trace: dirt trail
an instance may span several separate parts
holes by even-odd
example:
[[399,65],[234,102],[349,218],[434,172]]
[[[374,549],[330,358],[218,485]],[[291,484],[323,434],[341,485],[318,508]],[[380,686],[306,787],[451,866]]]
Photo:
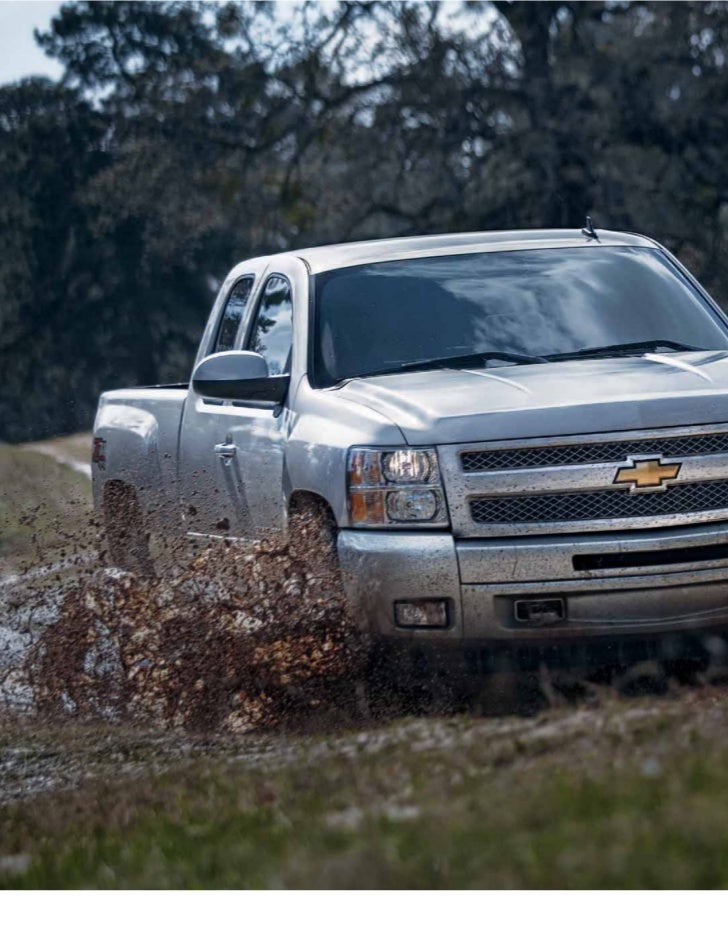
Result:
[[710,692],[681,691],[666,699],[644,698],[631,702],[621,701],[604,688],[601,706],[544,710],[532,717],[509,716],[482,718],[465,714],[402,717],[385,723],[353,726],[349,731],[333,729],[324,735],[279,733],[267,734],[248,733],[244,738],[224,733],[190,735],[178,730],[162,732],[138,728],[65,725],[43,729],[28,723],[11,733],[0,726],[0,743],[6,742],[0,754],[0,804],[47,791],[73,789],[94,778],[135,776],[203,758],[235,764],[238,768],[274,773],[289,767],[321,764],[336,758],[369,757],[406,750],[408,754],[449,753],[460,756],[475,746],[490,766],[519,766],[545,754],[567,761],[570,756],[592,752],[599,741],[634,745],[655,739],[646,756],[662,752],[657,739],[670,729],[670,741],[708,737],[724,742],[728,716],[728,695],[719,688]]
[[68,467],[90,479],[91,475],[90,457],[91,453],[91,435],[84,433],[78,435],[37,442],[27,443],[22,448],[48,456],[54,459],[59,463]]

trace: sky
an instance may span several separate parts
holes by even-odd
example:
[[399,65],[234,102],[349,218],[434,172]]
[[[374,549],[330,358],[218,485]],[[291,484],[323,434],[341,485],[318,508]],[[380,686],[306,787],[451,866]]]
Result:
[[[29,75],[43,75],[53,78],[59,78],[62,72],[61,64],[45,55],[35,42],[33,30],[47,28],[53,16],[57,14],[62,4],[51,0],[0,0],[0,85],[18,80]],[[277,0],[281,8],[288,11],[284,16],[289,15],[294,3]],[[459,11],[457,17],[463,16],[460,4],[452,3],[450,9]],[[449,18],[454,21],[452,11]],[[322,0],[323,6],[328,0]],[[477,14],[482,18],[482,13]]]
[[60,76],[62,70],[59,64],[45,55],[37,45],[33,36],[34,28],[43,29],[49,25],[51,19],[59,10],[61,3],[44,0],[0,0],[0,84],[12,82],[29,75],[38,74],[56,78]]

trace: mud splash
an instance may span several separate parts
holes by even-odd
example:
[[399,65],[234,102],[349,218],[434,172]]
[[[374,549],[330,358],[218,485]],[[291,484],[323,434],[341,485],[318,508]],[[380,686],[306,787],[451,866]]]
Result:
[[[406,665],[383,662],[373,640],[362,635],[348,611],[331,534],[303,514],[297,521],[290,542],[278,537],[247,546],[221,540],[209,549],[191,553],[188,544],[166,547],[168,565],[161,577],[142,576],[108,564],[102,529],[93,521],[79,528],[83,535],[66,534],[64,552],[38,550],[26,567],[0,582],[0,720],[24,714],[41,718],[120,722],[165,730],[240,732],[278,729],[327,731],[424,709],[448,713],[465,709],[496,716],[576,703],[596,706],[615,692],[668,694],[670,680],[658,661],[601,668],[595,675],[575,669],[555,676],[543,665],[537,674],[503,673],[477,679],[477,691],[461,687],[462,679],[430,671],[412,687]],[[710,650],[704,659],[680,663],[680,680],[694,686],[728,679],[726,644],[718,651]]]
[[[250,546],[222,542],[173,569],[165,578],[152,578],[101,565],[76,576],[61,593],[55,589],[51,615],[30,645],[22,667],[15,670],[15,687],[22,681],[31,693],[32,711],[45,718],[102,719],[149,725],[164,729],[248,731],[255,729],[294,726],[313,716],[351,719],[358,714],[361,686],[371,647],[351,621],[332,547],[303,527],[296,533],[296,546],[281,539],[265,540]],[[47,602],[48,586],[39,593]]]

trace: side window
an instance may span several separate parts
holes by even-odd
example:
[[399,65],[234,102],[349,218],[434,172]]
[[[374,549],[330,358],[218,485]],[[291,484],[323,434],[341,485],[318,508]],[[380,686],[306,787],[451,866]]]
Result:
[[292,343],[292,302],[291,289],[287,279],[273,274],[266,282],[249,339],[247,348],[262,355],[268,364],[268,370],[270,376],[286,374],[290,371],[290,358]]
[[250,276],[241,279],[234,285],[226,304],[218,325],[217,333],[212,353],[228,351],[233,349],[240,324],[250,297],[254,281],[254,277]]

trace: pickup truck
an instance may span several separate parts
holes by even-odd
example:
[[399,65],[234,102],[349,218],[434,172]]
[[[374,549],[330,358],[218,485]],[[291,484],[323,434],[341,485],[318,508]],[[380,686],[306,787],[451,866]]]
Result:
[[106,392],[101,396],[94,428],[93,481],[96,506],[105,514],[112,559],[119,565],[150,568],[147,537],[155,532],[246,540],[295,528],[304,508],[334,533],[338,562],[352,609],[363,630],[430,650],[492,650],[517,646],[715,635],[728,623],[728,321],[719,307],[679,261],[649,237],[590,229],[457,234],[380,240],[286,252],[241,262],[226,277],[208,318],[189,383]]

